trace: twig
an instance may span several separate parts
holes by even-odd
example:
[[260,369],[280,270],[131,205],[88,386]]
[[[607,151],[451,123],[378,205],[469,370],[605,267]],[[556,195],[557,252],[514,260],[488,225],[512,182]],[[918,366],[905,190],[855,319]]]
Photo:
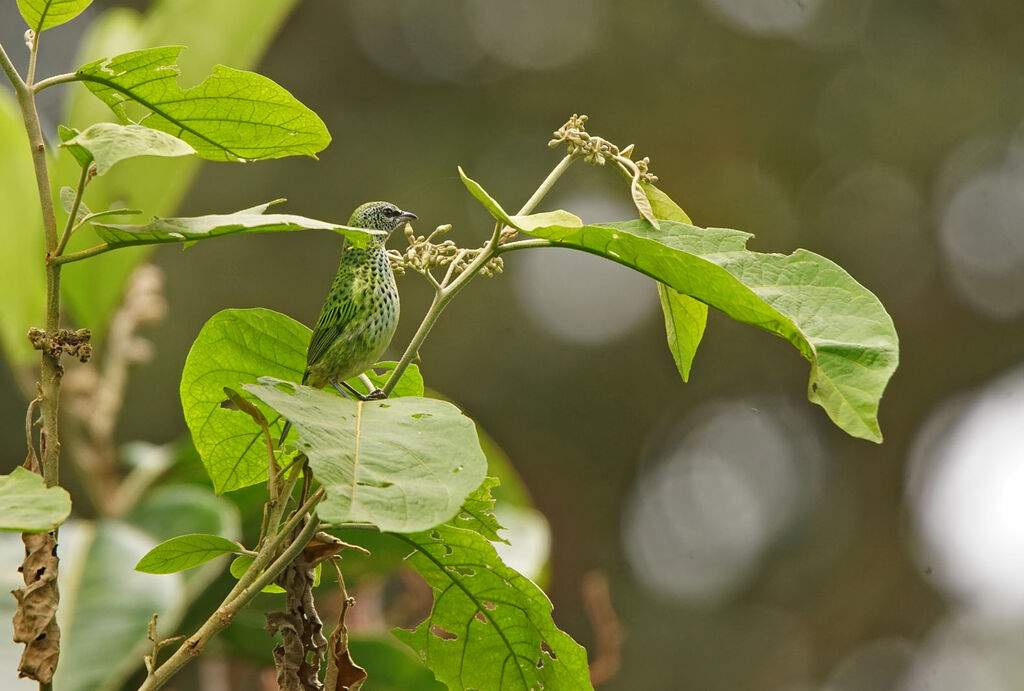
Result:
[[[161,665],[154,670],[140,687],[140,691],[152,691],[160,688],[191,660],[199,655],[208,642],[231,623],[235,615],[260,593],[264,587],[274,581],[301,552],[319,528],[319,520],[314,516],[310,516],[300,533],[289,543],[287,548],[260,574],[260,570],[284,540],[313,507],[324,497],[322,488],[314,493],[298,513],[283,528],[276,539],[268,542],[235,587],[224,599],[218,608],[195,633],[191,636]],[[242,587],[243,579],[249,581]]]
[[[426,314],[398,363],[382,388],[383,392],[388,395],[392,392],[409,364],[417,356],[419,349],[448,303],[469,281],[499,253],[503,227],[497,222],[490,238],[470,264],[457,275],[453,275],[454,267],[459,263],[454,259],[439,289],[435,289],[435,296]],[[570,154],[564,157],[549,174],[530,198],[516,215],[528,214],[544,197],[576,157]]]
[[623,631],[611,601],[609,584],[606,575],[598,571],[590,571],[583,576],[582,593],[584,609],[596,636],[596,653],[589,666],[591,681],[595,687],[612,679],[618,673],[621,663],[621,648],[624,637]]

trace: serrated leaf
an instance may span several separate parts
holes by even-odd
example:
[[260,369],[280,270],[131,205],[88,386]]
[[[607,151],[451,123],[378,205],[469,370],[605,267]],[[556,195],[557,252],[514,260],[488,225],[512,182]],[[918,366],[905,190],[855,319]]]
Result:
[[[220,404],[225,398],[224,387],[240,389],[243,384],[256,382],[263,375],[300,382],[306,365],[306,352],[312,332],[309,328],[285,315],[265,309],[232,310],[220,311],[209,319],[199,333],[187,357],[180,386],[180,394],[185,418],[195,446],[218,494],[266,481],[267,458],[261,430],[244,414],[222,408]],[[256,403],[270,422],[271,434],[276,439],[284,422],[277,413],[261,402]],[[423,381],[417,367],[410,365],[395,391]],[[355,387],[362,386],[356,377],[347,382]]]
[[502,529],[494,514],[494,505],[495,501],[490,491],[501,483],[497,477],[486,477],[481,485],[466,498],[455,517],[448,522],[455,527],[475,531],[490,541],[509,543],[503,538],[497,532]]
[[386,531],[414,531],[434,526],[454,516],[468,495],[482,483],[487,463],[477,439],[474,423],[455,406],[444,401],[417,397],[405,397],[376,401],[351,401],[327,392],[268,377],[261,377],[258,384],[247,384],[242,387],[292,422],[298,437],[295,445],[307,456],[315,478],[328,491],[325,500],[317,507],[318,516],[330,523],[370,523]]
[[[146,3],[145,14],[124,6],[108,8],[86,24],[73,61],[76,65],[146,47],[172,44],[189,46],[178,61],[190,83],[195,83],[218,62],[242,69],[253,69],[298,0],[260,0],[258,12],[252,11],[252,0],[176,0]],[[164,217],[173,216],[200,168],[201,159],[194,157],[170,159],[137,158],[130,167],[116,167],[106,175],[93,180],[89,187],[90,206],[96,210],[122,206],[145,209],[148,214]],[[61,279],[62,299],[76,323],[90,326],[94,348],[101,349],[110,317],[123,301],[125,286],[136,265],[145,260],[153,248],[149,247],[107,253],[64,266]],[[113,118],[112,112],[87,89],[72,88],[62,92],[65,97],[61,122],[90,123]],[[72,180],[80,165],[70,156],[59,156],[51,169],[51,179],[59,184]],[[85,226],[72,237],[67,251],[77,251],[97,244],[93,227]],[[39,274],[38,309],[34,314],[42,314],[45,291],[44,276]],[[23,325],[18,338],[28,346]],[[211,30],[215,28],[216,40],[211,40]],[[29,180],[34,187],[29,160],[29,167]],[[18,152],[25,158],[23,146]]]
[[17,5],[22,16],[29,27],[37,33],[64,23],[76,17],[91,4],[92,0],[17,0]]
[[667,220],[658,229],[641,220],[619,223],[539,226],[535,223],[516,225],[526,233],[568,247],[598,254],[643,273],[738,320],[788,339],[812,365],[807,398],[823,408],[836,425],[853,436],[881,443],[882,438],[877,419],[879,401],[898,363],[898,338],[893,322],[879,300],[834,262],[802,248],[789,255],[755,253],[745,248],[750,233],[720,228],[703,228]]
[[265,214],[266,209],[278,202],[270,202],[230,214],[215,214],[193,217],[169,218],[158,218],[147,224],[135,225],[94,223],[97,233],[104,242],[113,247],[118,247],[185,242],[187,243],[237,233],[283,232],[310,230],[329,230],[345,236],[355,247],[365,247],[371,235],[384,234],[379,231],[361,229],[288,214]]
[[241,548],[236,542],[215,535],[201,534],[190,534],[172,538],[156,546],[141,558],[135,567],[136,571],[153,574],[166,574],[180,572],[200,565],[220,556],[239,552]]
[[185,141],[165,132],[137,125],[121,125],[113,123],[97,123],[63,141],[63,146],[77,150],[85,150],[96,163],[96,174],[102,175],[109,171],[112,166],[123,160],[143,156],[176,157],[196,154],[195,149]]
[[[180,70],[175,62],[184,47],[166,46],[135,51],[85,64],[77,72],[77,77],[124,122],[132,122],[169,133],[189,143],[201,158],[224,161],[250,161],[294,155],[314,156],[330,143],[330,135],[319,117],[273,81],[258,74],[216,65],[212,74],[197,86],[184,90],[176,83]],[[128,104],[140,106],[148,113],[133,121]]]
[[391,632],[416,652],[435,676],[452,690],[475,689],[479,691],[531,691],[542,688],[583,690],[592,688],[585,650],[556,627],[551,616],[552,605],[544,593],[532,582],[503,564],[491,543],[475,532],[444,525],[431,530],[397,537],[416,550],[407,560],[427,581],[434,591],[434,604],[429,617],[414,630],[396,629]]
[[46,487],[42,477],[22,467],[17,467],[8,475],[0,475],[0,531],[9,531],[31,533],[41,533],[50,531],[65,521],[71,512],[71,499],[67,491],[60,487]]

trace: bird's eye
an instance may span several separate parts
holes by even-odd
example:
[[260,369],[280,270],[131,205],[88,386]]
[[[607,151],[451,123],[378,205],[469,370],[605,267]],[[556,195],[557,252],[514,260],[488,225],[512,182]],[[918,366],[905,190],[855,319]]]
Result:
[[388,217],[394,217],[398,215],[398,210],[393,208],[386,208],[383,210],[383,214]]

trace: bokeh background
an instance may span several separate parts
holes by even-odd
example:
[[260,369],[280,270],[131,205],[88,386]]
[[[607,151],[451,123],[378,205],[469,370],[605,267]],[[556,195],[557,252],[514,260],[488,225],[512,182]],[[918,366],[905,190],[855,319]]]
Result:
[[[481,243],[492,225],[457,180],[459,163],[508,208],[518,208],[561,156],[545,147],[551,132],[575,112],[589,114],[589,130],[649,157],[660,184],[698,223],[753,231],[752,249],[787,253],[802,246],[833,259],[879,296],[892,314],[901,338],[901,364],[881,404],[882,446],[848,438],[804,398],[808,365],[787,343],[713,313],[689,383],[681,383],[667,348],[654,285],[623,268],[567,250],[509,254],[502,277],[476,280],[446,311],[420,354],[427,384],[457,402],[507,453],[550,527],[550,560],[545,576],[557,623],[589,648],[597,648],[580,587],[589,571],[605,573],[625,636],[619,672],[603,688],[720,691],[1007,691],[1024,688],[1024,145],[1024,5],[1016,0],[633,0],[527,0],[502,3],[467,0],[309,0],[295,4],[258,67],[322,116],[335,140],[319,159],[289,159],[249,165],[204,164],[179,209],[182,215],[229,211],[286,196],[288,212],[341,221],[363,200],[385,198],[419,214],[418,231],[452,222],[452,238],[466,247]],[[133,370],[116,439],[168,444],[186,435],[176,388],[189,345],[206,318],[222,308],[264,306],[312,324],[337,265],[337,237],[306,233],[221,239],[188,249],[160,248],[151,258],[166,276],[167,318],[144,332],[156,357]],[[588,221],[626,220],[635,214],[617,173],[579,164],[570,171],[542,207],[570,209]],[[0,376],[2,457],[21,460],[24,403],[14,374]],[[68,70],[82,32],[108,7],[130,4],[98,0],[82,19],[52,33],[41,74]],[[430,299],[429,286],[413,274],[400,280],[403,317],[391,354],[399,356]],[[22,29],[12,1],[0,8],[0,41],[17,46]],[[58,108],[50,101],[46,131],[54,132]]]

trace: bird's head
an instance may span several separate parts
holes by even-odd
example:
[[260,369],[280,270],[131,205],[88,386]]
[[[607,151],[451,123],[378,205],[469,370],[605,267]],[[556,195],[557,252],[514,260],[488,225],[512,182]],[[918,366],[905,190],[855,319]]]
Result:
[[353,212],[348,225],[353,227],[371,229],[384,231],[390,234],[394,229],[409,221],[417,219],[415,214],[403,211],[392,203],[376,201],[366,203],[360,206]]

